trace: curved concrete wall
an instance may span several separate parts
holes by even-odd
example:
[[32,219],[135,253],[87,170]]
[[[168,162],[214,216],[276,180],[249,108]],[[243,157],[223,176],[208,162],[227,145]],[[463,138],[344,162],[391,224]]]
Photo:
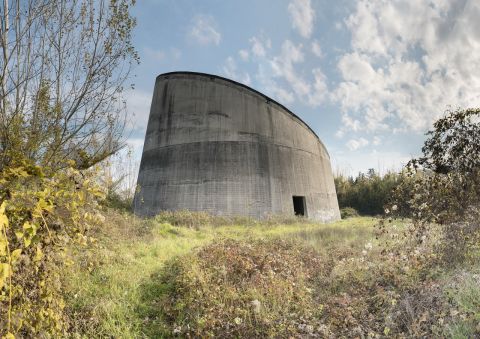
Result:
[[305,196],[306,214],[309,218],[325,222],[340,219],[339,211],[329,156],[326,149],[314,132],[300,119],[281,105],[262,94],[248,87],[227,79],[211,75],[187,72],[175,72],[159,75],[156,81],[138,179],[139,189],[134,202],[135,213],[139,215],[153,215],[162,210],[182,210],[206,211],[219,215],[246,215],[259,218],[272,214],[294,214],[293,196]]

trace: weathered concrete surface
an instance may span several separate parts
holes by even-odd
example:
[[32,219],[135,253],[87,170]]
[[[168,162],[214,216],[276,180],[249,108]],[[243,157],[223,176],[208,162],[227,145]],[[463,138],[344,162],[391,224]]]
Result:
[[340,215],[328,153],[319,139],[307,125],[284,107],[255,90],[227,79],[201,73],[175,72],[157,76],[138,179],[139,189],[134,201],[134,212],[139,215],[153,215],[162,210],[182,210],[206,211],[219,215],[246,215],[259,218],[273,214],[294,214],[292,196],[305,196],[307,217],[324,222],[340,219]]

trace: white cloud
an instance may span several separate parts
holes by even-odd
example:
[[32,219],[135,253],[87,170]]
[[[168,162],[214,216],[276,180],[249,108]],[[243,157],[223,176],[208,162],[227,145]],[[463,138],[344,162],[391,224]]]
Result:
[[273,95],[273,97],[277,98],[281,104],[289,104],[293,102],[294,102],[294,97],[293,93],[279,86],[275,83],[272,83],[272,84],[269,90]]
[[271,43],[270,39],[264,39],[257,37],[253,37],[249,39],[249,41],[252,45],[251,50],[254,56],[261,57],[265,57],[267,53],[267,49],[271,48]]
[[290,14],[292,20],[292,24],[293,28],[297,30],[302,37],[307,38],[311,36],[313,29],[315,17],[315,12],[312,7],[310,0],[293,0],[288,6],[288,10]]
[[237,65],[233,57],[228,57],[224,64],[222,68],[223,73],[229,78],[238,81],[247,85],[250,85],[251,81],[250,76],[247,72],[239,72]]
[[219,45],[221,38],[221,33],[217,30],[215,21],[212,16],[202,15],[198,15],[193,18],[191,27],[189,32],[189,36],[194,39],[198,43],[204,45],[212,44]]
[[244,49],[241,49],[239,52],[239,54],[240,58],[244,61],[248,61],[249,59],[249,51]]
[[326,77],[323,73],[320,68],[316,68],[312,70],[314,78],[313,86],[313,90],[308,96],[308,104],[314,107],[318,106],[324,102],[327,97],[328,93],[328,87],[326,81]]
[[346,132],[351,131],[355,132],[360,131],[361,127],[361,124],[359,120],[354,119],[347,114],[346,113],[342,115],[342,123],[340,129],[336,132],[335,136],[339,138],[342,138],[345,134]]
[[146,128],[148,121],[150,111],[150,107],[152,99],[152,93],[137,89],[132,90],[125,92],[125,98],[127,106],[128,118],[130,127],[134,130],[142,130]]
[[432,122],[441,115],[448,106],[459,107],[477,106],[480,99],[480,27],[477,22],[480,17],[480,2],[473,0],[440,0],[436,1],[396,0],[392,1],[374,0],[359,0],[354,11],[345,22],[352,35],[351,50],[340,57],[337,66],[343,79],[332,95],[333,100],[339,103],[344,113],[359,121],[363,128],[370,131],[387,130],[399,132],[412,130],[421,132],[430,127]]
[[267,95],[277,100],[283,104],[291,104],[294,100],[294,94],[286,89],[281,87],[274,79],[271,75],[271,69],[262,64],[259,64],[257,74],[255,75],[256,79],[260,85],[263,89],[262,91]]
[[170,60],[178,60],[181,56],[181,52],[179,49],[175,48],[171,48],[168,50],[156,50],[149,47],[145,47],[147,48],[144,48],[145,57],[152,60],[159,62],[164,62]]
[[[291,40],[286,40],[282,43],[280,54],[271,57],[267,55],[267,50],[263,49],[261,53],[256,53],[259,66],[259,72],[256,76],[262,86],[267,94],[272,96],[283,103],[291,103],[298,99],[303,103],[312,107],[316,107],[322,104],[328,97],[328,93],[327,78],[319,67],[312,69],[310,74],[304,75],[295,68],[304,62],[305,58],[302,44],[294,44]],[[252,37],[251,41],[254,45],[260,41]]]
[[323,53],[320,45],[318,41],[316,40],[314,40],[311,45],[311,49],[313,54],[316,56],[320,58],[323,56]]
[[165,61],[167,57],[167,53],[165,51],[161,50],[155,50],[151,48],[147,47],[144,50],[145,54],[147,58],[152,59],[156,61],[161,61],[161,62]]
[[380,145],[381,141],[381,138],[377,136],[374,136],[372,143],[372,144],[376,146]]
[[295,102],[294,93],[286,89],[279,85],[277,81],[272,77],[270,67],[266,68],[264,64],[259,64],[258,72],[255,77],[263,89],[263,92],[268,95],[277,100],[282,104],[289,104]]
[[310,84],[300,77],[296,72],[294,68],[294,64],[304,62],[304,55],[302,51],[302,45],[294,45],[290,40],[286,40],[282,45],[281,54],[273,58],[271,65],[274,75],[285,79],[297,95],[301,97],[308,95],[310,92]]
[[360,139],[350,139],[346,144],[347,147],[352,151],[353,151],[366,146],[369,144],[369,141],[362,137],[358,138]]

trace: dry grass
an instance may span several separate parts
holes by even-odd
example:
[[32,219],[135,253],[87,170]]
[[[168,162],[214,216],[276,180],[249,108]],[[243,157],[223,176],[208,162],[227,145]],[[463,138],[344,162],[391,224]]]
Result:
[[[68,310],[72,326],[71,331],[76,337],[155,338],[191,335],[234,337],[246,332],[251,337],[280,336],[306,337],[401,336],[441,336],[470,337],[478,335],[478,290],[473,287],[476,280],[460,279],[456,273],[439,271],[422,264],[405,261],[401,256],[402,240],[397,238],[389,254],[383,246],[384,239],[376,239],[374,226],[378,220],[371,218],[353,218],[330,224],[316,224],[297,219],[289,220],[272,219],[266,223],[247,219],[221,219],[202,214],[196,221],[194,214],[164,215],[146,221],[111,211],[107,213],[107,225],[95,234],[97,246],[87,253],[79,254],[66,277],[68,284]],[[262,312],[256,312],[256,305],[260,305]]]

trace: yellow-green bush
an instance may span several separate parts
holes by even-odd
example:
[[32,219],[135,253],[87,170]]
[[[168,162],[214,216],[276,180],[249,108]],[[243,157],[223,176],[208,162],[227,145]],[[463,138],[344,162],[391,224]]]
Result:
[[27,162],[18,162],[15,166],[4,168],[0,175],[0,335],[8,337],[33,337],[58,336],[66,330],[67,322],[62,311],[65,305],[62,295],[61,268],[70,262],[70,249],[87,244],[90,240],[86,234],[91,225],[101,222],[102,217],[97,212],[97,198],[104,196],[100,189],[83,174],[71,167],[48,175],[39,167]]

